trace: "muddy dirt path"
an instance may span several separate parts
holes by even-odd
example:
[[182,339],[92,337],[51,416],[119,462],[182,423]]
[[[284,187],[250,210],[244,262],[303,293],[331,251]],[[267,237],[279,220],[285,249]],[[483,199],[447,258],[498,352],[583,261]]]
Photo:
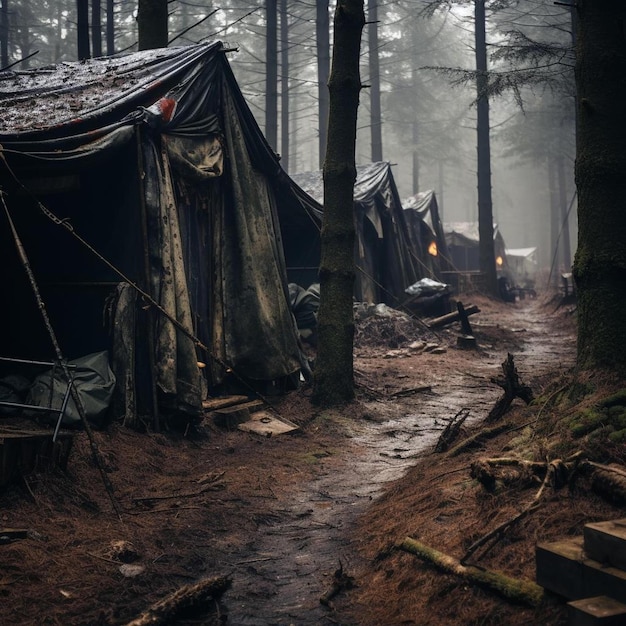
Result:
[[[320,597],[331,587],[333,574],[341,562],[349,573],[356,557],[347,548],[353,522],[390,481],[396,480],[414,463],[417,456],[431,450],[447,420],[464,407],[470,410],[469,424],[484,418],[501,392],[489,379],[500,373],[500,365],[509,351],[513,353],[520,376],[527,381],[547,372],[571,367],[574,360],[574,343],[571,330],[559,329],[538,301],[527,301],[507,308],[505,317],[500,310],[492,320],[488,313],[474,324],[475,335],[481,338],[479,351],[462,351],[450,346],[445,354],[422,354],[394,361],[370,358],[366,363],[357,361],[356,365],[392,379],[401,378],[404,386],[429,386],[431,390],[418,393],[399,402],[381,400],[367,402],[370,419],[347,425],[348,437],[339,441],[333,453],[320,458],[315,479],[301,485],[287,498],[280,498],[271,515],[257,521],[257,530],[240,554],[231,554],[226,564],[231,570],[234,583],[225,600],[228,611],[228,622],[237,626],[305,625],[343,624],[320,603]],[[500,340],[489,343],[494,329]]]

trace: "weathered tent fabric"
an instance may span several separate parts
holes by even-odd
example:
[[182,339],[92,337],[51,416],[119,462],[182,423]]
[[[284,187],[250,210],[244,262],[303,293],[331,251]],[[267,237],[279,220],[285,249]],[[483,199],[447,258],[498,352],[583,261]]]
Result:
[[[408,229],[409,238],[414,248],[419,251],[420,257],[430,277],[441,279],[442,273],[451,270],[451,265],[446,243],[444,230],[435,193],[432,189],[412,195],[404,200],[402,204]],[[435,248],[431,247],[434,242]]]
[[[420,268],[419,252],[412,248],[397,188],[388,161],[357,166],[357,175],[354,190],[357,274],[355,284],[355,296],[357,300],[375,303],[382,302],[395,307],[407,297],[403,291],[425,273]],[[293,174],[294,181],[318,202],[323,203],[323,177],[321,171]]]
[[[68,357],[110,346],[122,395],[115,403],[126,412],[149,412],[152,394],[144,381],[151,379],[152,362],[160,399],[169,408],[194,413],[200,409],[202,385],[197,361],[208,363],[208,385],[220,385],[230,368],[243,379],[268,381],[292,375],[299,370],[301,356],[289,305],[281,233],[302,223],[313,226],[322,209],[285,174],[249,110],[232,74],[220,42],[187,47],[155,50],[0,75],[0,143],[9,168],[0,162],[0,182],[31,251],[35,271],[49,287],[45,295]],[[19,356],[49,356],[45,338],[24,281],[5,224],[0,225],[0,259],[14,281],[13,317],[29,322],[21,339],[4,344]],[[113,270],[93,258],[61,228],[50,223],[38,209],[34,196],[75,227],[97,250],[156,300],[172,317],[211,349],[207,355],[166,318],[129,293]],[[102,307],[107,302],[113,337],[101,325]]]

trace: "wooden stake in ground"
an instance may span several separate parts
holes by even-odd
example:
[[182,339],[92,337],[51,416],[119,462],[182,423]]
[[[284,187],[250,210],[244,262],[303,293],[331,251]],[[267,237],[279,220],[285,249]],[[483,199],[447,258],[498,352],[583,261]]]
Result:
[[198,614],[206,610],[210,602],[218,600],[225,591],[231,586],[232,580],[227,577],[215,577],[182,587],[151,606],[138,617],[127,624],[127,626],[164,626],[173,622],[178,614],[192,612]]
[[398,545],[399,549],[408,552],[433,565],[444,572],[458,576],[470,582],[489,589],[510,600],[536,607],[542,600],[543,596],[543,588],[531,581],[511,578],[499,572],[487,570],[472,566],[464,566],[459,561],[452,557],[436,550],[414,539],[407,537]]
[[504,393],[494,406],[485,421],[497,421],[506,413],[513,400],[518,397],[528,404],[533,400],[533,393],[531,388],[520,382],[518,373],[514,363],[514,358],[512,354],[508,353],[507,358],[501,365],[504,377],[491,379],[504,390]]

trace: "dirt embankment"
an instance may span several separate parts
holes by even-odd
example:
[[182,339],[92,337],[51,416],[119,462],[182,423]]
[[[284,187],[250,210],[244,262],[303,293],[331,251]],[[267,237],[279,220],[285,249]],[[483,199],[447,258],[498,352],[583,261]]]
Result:
[[[492,594],[435,571],[392,547],[408,535],[459,558],[471,542],[521,509],[536,494],[536,486],[521,486],[488,493],[470,475],[470,464],[478,456],[521,454],[541,458],[554,454],[558,432],[553,394],[571,374],[574,354],[573,317],[535,301],[507,305],[480,300],[481,314],[471,318],[479,349],[470,351],[456,348],[456,328],[434,334],[418,322],[404,318],[374,320],[360,325],[354,353],[359,400],[342,411],[319,411],[310,405],[306,388],[279,401],[277,411],[301,428],[295,434],[267,437],[220,429],[207,421],[203,438],[192,439],[173,434],[137,434],[116,426],[96,435],[122,518],[115,515],[83,434],[78,435],[67,472],[35,475],[0,493],[2,527],[29,528],[28,538],[1,546],[0,622],[7,624],[124,624],[171,591],[202,578],[229,575],[233,586],[201,617],[187,618],[182,624],[286,625],[505,624],[559,624],[563,614],[560,604],[548,602],[537,610],[512,606]],[[486,555],[476,555],[481,566],[500,569],[512,576],[533,578],[533,546],[537,540],[579,532],[585,522],[613,517],[619,512],[581,486],[546,493],[540,508],[511,529]],[[528,408],[517,400],[506,417],[507,431],[474,449],[454,457],[430,454],[444,426],[462,409],[469,413],[461,439],[482,423],[501,391],[491,380],[510,351],[521,375],[541,399]],[[338,594],[330,608],[319,602],[341,564],[355,587]]]

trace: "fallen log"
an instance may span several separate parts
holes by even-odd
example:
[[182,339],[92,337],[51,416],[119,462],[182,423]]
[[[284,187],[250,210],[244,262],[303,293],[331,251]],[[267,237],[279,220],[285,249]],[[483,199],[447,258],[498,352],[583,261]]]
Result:
[[515,398],[518,397],[528,404],[533,400],[533,393],[530,387],[520,382],[518,373],[514,363],[514,358],[512,354],[508,353],[507,358],[501,365],[504,377],[500,378],[493,378],[492,381],[503,389],[504,393],[496,402],[486,419],[487,422],[499,420],[506,412]]
[[184,586],[154,604],[135,619],[128,623],[127,626],[164,626],[168,624],[172,624],[176,617],[182,613],[188,614],[192,612],[198,614],[206,610],[210,602],[219,599],[224,592],[231,586],[232,580],[228,577],[216,577],[200,581],[194,584]]
[[[430,329],[443,327],[459,320],[461,316],[458,310],[433,319],[428,322],[428,326]],[[470,305],[464,308],[464,313],[466,317],[480,312],[478,305]]]
[[568,459],[564,461],[558,458],[548,462],[539,462],[509,457],[479,459],[471,464],[471,477],[477,480],[488,490],[492,490],[498,481],[508,485],[515,482],[531,484],[539,479],[543,480],[548,479],[553,489],[559,489],[567,483],[571,474],[577,463],[577,459]]
[[484,587],[511,601],[537,607],[543,599],[543,588],[531,581],[512,578],[500,572],[463,565],[456,559],[407,536],[398,546],[398,549],[408,552],[429,563],[446,573],[456,575],[471,583]]
[[611,502],[618,505],[623,505],[626,501],[626,472],[621,468],[610,465],[606,465],[589,461],[583,461],[581,464],[581,469],[587,472],[591,472],[591,487],[594,492]]

